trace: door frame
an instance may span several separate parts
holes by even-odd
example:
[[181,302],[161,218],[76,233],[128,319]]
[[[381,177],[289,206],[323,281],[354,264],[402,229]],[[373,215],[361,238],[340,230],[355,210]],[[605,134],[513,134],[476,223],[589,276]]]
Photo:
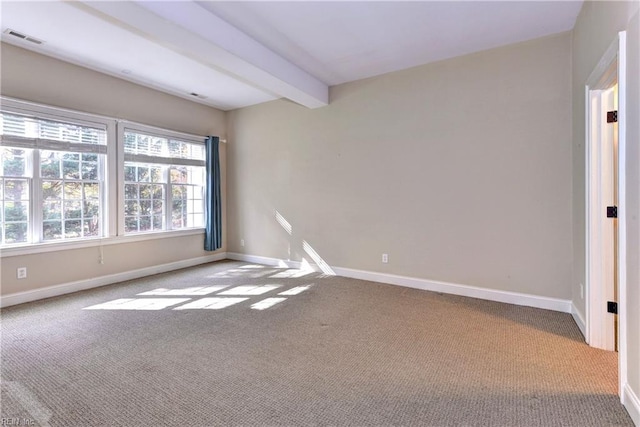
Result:
[[[618,319],[619,395],[623,397],[623,389],[627,380],[627,361],[626,301],[627,297],[626,264],[626,134],[626,32],[622,31],[609,47],[587,80],[585,87],[585,177],[586,189],[585,212],[586,216],[585,265],[586,340],[589,345],[596,347],[602,347],[602,338],[605,331],[606,300],[602,291],[593,280],[600,270],[602,257],[604,252],[600,242],[602,225],[607,219],[603,210],[595,206],[599,199],[600,189],[594,177],[599,177],[601,172],[599,158],[598,139],[592,137],[593,124],[591,99],[595,91],[605,89],[617,76],[618,90],[618,236],[617,244],[618,260],[617,266],[618,286]],[[612,66],[617,61],[616,73],[610,73]],[[597,215],[593,215],[594,210],[602,212]]]

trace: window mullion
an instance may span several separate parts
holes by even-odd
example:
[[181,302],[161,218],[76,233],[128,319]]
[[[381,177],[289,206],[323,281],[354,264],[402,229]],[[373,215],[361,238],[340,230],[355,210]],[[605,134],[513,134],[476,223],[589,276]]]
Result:
[[40,150],[34,149],[31,156],[29,156],[29,162],[28,167],[32,178],[30,184],[31,199],[30,204],[30,226],[31,230],[30,235],[30,243],[39,243],[43,241],[42,228],[44,202],[42,198],[42,180],[40,174]]
[[170,172],[171,166],[165,166],[164,169],[164,179],[166,184],[165,189],[164,203],[165,211],[164,213],[165,217],[165,229],[170,231],[173,227],[172,226],[172,185],[170,177]]

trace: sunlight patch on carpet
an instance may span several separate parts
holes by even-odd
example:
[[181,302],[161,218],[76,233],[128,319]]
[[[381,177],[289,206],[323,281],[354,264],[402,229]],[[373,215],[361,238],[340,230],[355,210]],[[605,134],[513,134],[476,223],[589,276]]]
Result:
[[84,310],[161,310],[168,307],[189,301],[190,298],[122,298],[123,299],[118,299],[108,302],[84,308]]
[[202,309],[222,309],[231,306],[249,299],[250,298],[221,298],[214,297],[210,298],[203,298],[175,308],[172,310]]
[[257,310],[263,310],[271,307],[277,304],[286,300],[288,298],[280,298],[275,297],[271,298],[268,298],[258,302],[251,305],[251,308]]
[[313,286],[313,284],[308,284],[310,285],[298,286],[282,292],[278,293],[278,295],[283,295],[288,296],[297,295],[307,290]]
[[198,287],[192,287],[180,289],[172,289],[160,288],[145,292],[137,294],[139,296],[201,296],[210,294],[221,290],[228,287],[228,285],[216,285],[218,286]]
[[281,287],[281,285],[260,285],[259,286],[249,285],[238,286],[220,293],[217,295],[261,295],[268,292]]

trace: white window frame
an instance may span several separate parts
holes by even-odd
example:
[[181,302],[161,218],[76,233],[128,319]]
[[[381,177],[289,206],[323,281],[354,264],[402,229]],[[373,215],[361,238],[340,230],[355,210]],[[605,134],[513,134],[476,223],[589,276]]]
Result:
[[[24,147],[33,149],[30,182],[30,216],[29,220],[30,234],[37,237],[38,242],[30,242],[6,246],[2,247],[3,256],[6,251],[22,253],[19,249],[31,250],[42,246],[63,245],[69,245],[88,242],[105,238],[116,234],[116,216],[112,214],[117,206],[115,202],[115,186],[116,121],[106,117],[28,102],[4,97],[0,97],[0,109],[5,112],[34,117],[40,119],[73,124],[95,128],[104,129],[106,133],[107,144],[102,163],[103,171],[102,189],[100,201],[101,205],[100,235],[96,237],[42,241],[42,206],[36,207],[35,202],[41,202],[41,190],[42,179],[39,175],[39,150],[46,149],[59,151],[54,143],[36,141],[36,147]],[[78,148],[82,149],[82,144],[78,144]],[[60,145],[66,144],[61,140]],[[14,138],[7,135],[7,139]]]
[[[118,205],[120,208],[118,211],[118,235],[125,236],[125,187],[124,164],[127,160],[127,156],[124,151],[125,132],[132,132],[162,138],[179,140],[185,142],[204,146],[204,137],[186,133],[169,130],[124,120],[119,120],[117,125],[118,155]],[[144,232],[130,233],[126,234],[127,237],[146,235],[165,235],[168,233],[182,233],[194,230],[201,233],[205,228],[204,226],[191,228],[171,229],[171,198],[172,190],[169,176],[166,180],[165,213],[165,222],[167,226],[165,230],[156,230]],[[193,160],[189,159],[173,159],[169,162],[167,157],[161,157],[145,156],[145,163],[155,163],[168,165],[205,166],[204,161]]]

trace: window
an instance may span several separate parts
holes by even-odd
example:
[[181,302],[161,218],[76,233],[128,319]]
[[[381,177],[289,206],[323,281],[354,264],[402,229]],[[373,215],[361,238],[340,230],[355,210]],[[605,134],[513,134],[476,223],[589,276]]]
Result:
[[105,166],[107,150],[106,124],[61,121],[3,110],[0,114],[0,201],[1,205],[0,220],[0,245],[24,244],[100,237],[104,234]]
[[206,182],[204,137],[196,136],[104,117],[0,97],[0,249],[8,255],[31,253],[33,245],[41,245],[40,251],[58,250],[58,242],[73,247],[97,245],[101,238],[119,238],[126,235],[141,239],[162,237],[148,233],[196,232],[204,227],[204,199]]
[[125,128],[122,133],[124,144],[124,234],[204,227],[205,150],[203,142],[173,138],[169,135],[154,134],[136,129]]

